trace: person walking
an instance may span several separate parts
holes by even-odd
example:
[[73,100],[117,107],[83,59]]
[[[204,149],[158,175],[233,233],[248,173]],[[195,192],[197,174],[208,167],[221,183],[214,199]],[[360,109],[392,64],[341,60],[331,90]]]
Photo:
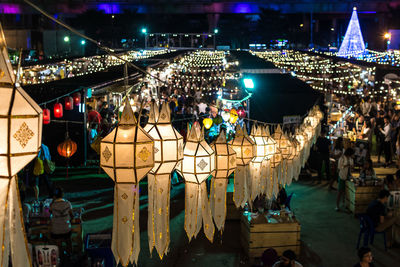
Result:
[[321,133],[316,142],[316,148],[319,158],[318,163],[318,183],[321,183],[322,179],[322,168],[325,163],[325,171],[327,180],[330,181],[330,161],[329,152],[330,142],[328,138],[327,140],[326,134],[326,130],[322,128]]
[[384,166],[385,168],[389,166],[390,165],[391,157],[391,127],[390,120],[388,116],[387,115],[384,119],[384,127],[379,128],[380,132],[384,135],[384,143],[383,145],[385,157],[385,162]]
[[354,162],[352,157],[355,151],[351,148],[347,148],[344,153],[339,159],[338,166],[339,175],[338,180],[338,191],[335,210],[338,211],[340,210],[340,202],[344,194],[345,190],[345,184],[347,179],[351,177],[351,171],[354,165]]

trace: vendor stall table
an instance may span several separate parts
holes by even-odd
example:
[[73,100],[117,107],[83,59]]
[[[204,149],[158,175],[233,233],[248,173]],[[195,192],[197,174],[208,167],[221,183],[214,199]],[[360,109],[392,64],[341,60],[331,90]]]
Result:
[[[30,232],[29,242],[36,245],[43,244],[52,244],[50,233],[50,217],[48,213],[44,212],[43,213],[30,216],[30,229],[29,234]],[[83,238],[81,214],[81,209],[73,210],[73,212],[75,217],[71,220],[72,242],[74,247],[77,247],[78,251],[82,251],[83,247]]]
[[287,217],[282,220],[274,216],[270,217],[265,214],[254,218],[249,215],[242,215],[241,220],[241,242],[243,248],[250,260],[260,257],[265,250],[269,248],[274,248],[277,252],[279,256],[286,250],[291,249],[298,255],[300,254],[300,229],[301,227],[298,221],[294,218]]
[[346,181],[346,193],[345,191],[346,208],[350,210],[354,214],[358,214],[365,213],[368,206],[373,200],[377,198],[379,191],[383,188],[380,186],[371,185],[367,186],[359,186],[355,185],[353,181]]

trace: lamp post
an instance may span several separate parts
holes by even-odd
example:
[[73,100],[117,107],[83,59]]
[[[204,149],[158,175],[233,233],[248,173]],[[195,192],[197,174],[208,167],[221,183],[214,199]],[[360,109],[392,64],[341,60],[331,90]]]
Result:
[[216,48],[216,35],[217,35],[219,31],[218,28],[215,28],[214,31],[213,39],[214,45],[214,51]]
[[147,49],[147,29],[146,28],[142,28],[141,31],[145,36],[145,49]]
[[391,34],[388,32],[384,34],[384,39],[386,40],[385,44],[386,50],[388,50],[390,42],[391,42]]

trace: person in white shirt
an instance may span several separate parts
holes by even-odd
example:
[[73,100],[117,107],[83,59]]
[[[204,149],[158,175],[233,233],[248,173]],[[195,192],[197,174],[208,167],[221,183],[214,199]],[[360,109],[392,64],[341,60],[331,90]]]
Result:
[[385,162],[384,167],[386,167],[390,164],[391,158],[391,128],[390,119],[387,115],[384,119],[384,128],[379,128],[379,130],[384,136],[384,142],[383,147],[384,145]]
[[339,159],[338,166],[339,175],[338,180],[338,191],[336,203],[336,211],[339,211],[340,202],[345,191],[345,183],[348,178],[351,177],[351,171],[354,165],[353,157],[354,151],[352,148],[347,148],[344,153]]
[[275,267],[303,267],[303,265],[296,261],[296,255],[294,251],[290,250],[285,250],[287,251],[284,251],[279,261],[278,261],[272,266]]

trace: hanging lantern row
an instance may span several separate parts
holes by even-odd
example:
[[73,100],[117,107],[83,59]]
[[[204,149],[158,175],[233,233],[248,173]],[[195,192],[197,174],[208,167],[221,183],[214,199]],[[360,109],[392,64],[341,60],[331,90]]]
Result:
[[[226,214],[226,188],[229,176],[234,172],[234,203],[239,207],[263,194],[270,198],[278,194],[280,185],[290,184],[293,179],[297,179],[301,169],[307,159],[311,145],[315,142],[315,136],[318,131],[322,115],[318,109],[312,109],[294,136],[288,136],[279,125],[271,136],[268,126],[254,125],[250,137],[244,125],[237,123],[241,109],[224,110],[223,114],[229,114],[229,123],[236,123],[236,133],[234,139],[227,143],[225,131],[221,131],[215,142],[210,145],[204,140],[204,129],[212,126],[213,121],[210,117],[203,120],[203,130],[197,121],[188,130],[185,144],[182,137],[171,125],[169,107],[165,103],[160,110],[156,104],[151,106],[148,125],[142,129],[136,120],[127,98],[118,126],[101,141],[100,165],[115,182],[113,233],[112,249],[115,259],[124,266],[137,262],[140,249],[139,210],[139,198],[138,183],[144,176],[148,175],[149,206],[148,211],[149,247],[152,252],[154,247],[161,259],[168,251],[170,237],[169,224],[169,206],[170,177],[171,171],[176,170],[182,175],[185,181],[185,230],[189,240],[196,237],[202,228],[205,235],[212,243],[216,226],[218,230],[223,231]],[[211,176],[211,193],[208,197],[206,182]]]
[[[81,95],[78,91],[71,96],[66,96],[64,99],[64,108],[63,105],[62,104],[58,102],[54,104],[53,109],[53,114],[55,118],[62,118],[63,116],[63,111],[64,109],[69,111],[74,109],[74,106],[79,106],[81,103]],[[51,114],[50,109],[45,108],[44,110],[43,108],[43,124],[49,124],[51,121]]]

